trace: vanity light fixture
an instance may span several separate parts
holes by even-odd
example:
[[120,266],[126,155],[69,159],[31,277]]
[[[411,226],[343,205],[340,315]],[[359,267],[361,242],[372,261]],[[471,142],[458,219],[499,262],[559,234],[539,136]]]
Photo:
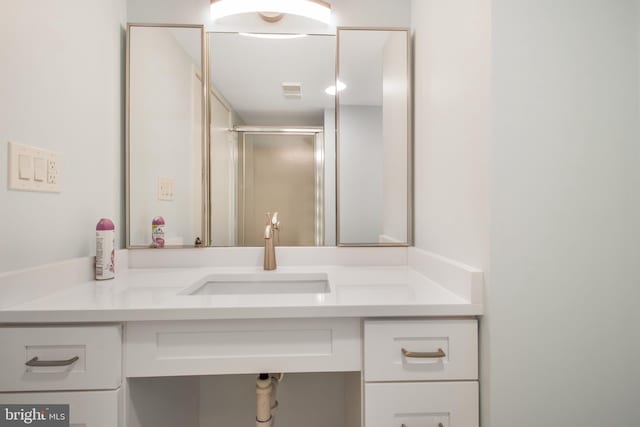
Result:
[[280,19],[277,15],[287,14],[302,16],[329,24],[331,13],[331,5],[323,0],[211,0],[211,17],[213,21],[228,16],[246,13],[260,13],[264,12],[268,22],[276,22]]
[[329,95],[335,96],[337,92],[342,91],[342,90],[346,89],[347,85],[339,80],[337,82],[337,90],[336,92],[336,86],[330,86],[325,89],[325,93]]
[[250,37],[268,39],[292,39],[306,37],[308,34],[279,34],[257,33],[250,33],[242,32],[238,34],[243,36]]

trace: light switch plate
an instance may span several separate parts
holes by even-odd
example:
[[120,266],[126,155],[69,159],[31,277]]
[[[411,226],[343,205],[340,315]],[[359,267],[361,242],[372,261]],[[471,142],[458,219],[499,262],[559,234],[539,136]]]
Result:
[[158,200],[170,201],[174,200],[174,179],[171,177],[158,177]]
[[8,145],[8,169],[9,173],[8,186],[9,190],[43,192],[61,192],[61,163],[60,154],[35,147],[9,142]]

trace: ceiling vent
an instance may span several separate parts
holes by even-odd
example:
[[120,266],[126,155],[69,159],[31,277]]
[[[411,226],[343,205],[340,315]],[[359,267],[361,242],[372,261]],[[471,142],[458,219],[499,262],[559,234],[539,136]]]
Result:
[[283,81],[282,86],[283,94],[285,98],[294,99],[300,99],[302,95],[301,94],[301,84],[299,83],[284,83]]

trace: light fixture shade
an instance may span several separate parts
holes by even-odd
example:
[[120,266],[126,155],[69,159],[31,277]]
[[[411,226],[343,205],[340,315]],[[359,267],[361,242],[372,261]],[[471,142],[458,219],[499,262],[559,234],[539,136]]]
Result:
[[329,3],[321,0],[211,0],[211,17],[214,21],[221,18],[238,14],[267,12],[289,14],[302,16],[328,24],[330,19],[331,11],[331,7]]
[[258,33],[254,33],[240,32],[239,35],[248,37],[268,39],[277,39],[275,40],[283,39],[287,39],[302,38],[307,36],[307,34],[274,34]]

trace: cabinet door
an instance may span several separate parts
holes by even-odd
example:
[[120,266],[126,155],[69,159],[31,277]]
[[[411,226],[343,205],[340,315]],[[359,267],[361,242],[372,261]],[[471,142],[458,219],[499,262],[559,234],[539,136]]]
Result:
[[433,382],[431,383],[378,383],[365,385],[365,427],[479,427],[479,405],[478,382]]
[[70,427],[116,427],[121,425],[119,411],[120,389],[116,390],[100,391],[66,392],[9,393],[0,393],[0,404],[25,404],[29,405],[65,404],[69,404]]

